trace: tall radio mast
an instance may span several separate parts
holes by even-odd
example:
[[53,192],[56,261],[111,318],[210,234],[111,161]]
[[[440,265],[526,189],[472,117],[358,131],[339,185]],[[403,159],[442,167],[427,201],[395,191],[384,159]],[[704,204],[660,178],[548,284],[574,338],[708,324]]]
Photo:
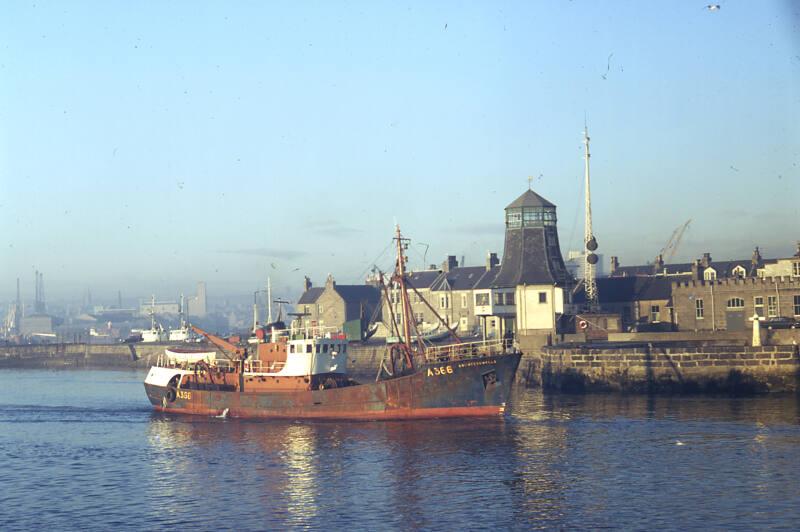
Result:
[[592,225],[590,184],[590,157],[588,129],[585,123],[584,134],[585,156],[585,221],[584,242],[585,246],[584,259],[584,282],[586,298],[586,303],[590,311],[595,311],[599,310],[598,294],[595,276],[595,265],[598,260],[597,255],[593,253],[597,248],[597,242],[593,234]]

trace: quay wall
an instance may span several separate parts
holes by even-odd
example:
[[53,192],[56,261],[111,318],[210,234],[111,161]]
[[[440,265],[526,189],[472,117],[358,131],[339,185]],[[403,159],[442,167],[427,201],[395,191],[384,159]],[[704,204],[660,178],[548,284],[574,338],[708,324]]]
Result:
[[170,344],[104,344],[65,343],[59,344],[24,345],[16,346],[0,346],[0,368],[99,368],[144,369],[149,367]]
[[[740,392],[744,393],[800,391],[800,356],[797,345],[750,347],[742,345],[674,345],[642,344],[627,347],[623,344],[564,346],[544,346],[546,338],[520,338],[523,357],[518,374],[519,383],[530,386],[541,386],[549,391],[573,392],[594,391],[616,391],[638,393]],[[49,344],[51,345],[0,346],[0,368],[94,368],[147,369],[170,344]],[[349,346],[349,373],[362,382],[374,379],[386,351],[385,343],[373,342],[364,344],[354,343]]]
[[797,345],[750,347],[733,345],[729,346],[663,347],[648,345],[635,347],[599,346],[571,347],[547,346],[524,354],[519,376],[530,386],[540,385],[547,390],[564,392],[613,391],[640,393],[752,393],[798,391],[800,379],[800,358]]

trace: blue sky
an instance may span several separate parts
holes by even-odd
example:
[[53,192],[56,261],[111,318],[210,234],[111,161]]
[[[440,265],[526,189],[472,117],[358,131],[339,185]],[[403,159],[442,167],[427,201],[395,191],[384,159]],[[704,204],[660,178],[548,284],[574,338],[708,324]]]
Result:
[[32,294],[33,269],[44,271],[48,295],[78,296],[89,286],[99,298],[156,293],[167,299],[205,279],[211,292],[253,292],[270,274],[278,291],[299,291],[303,273],[320,283],[329,272],[341,282],[358,282],[389,242],[395,220],[416,243],[410,258],[416,268],[454,254],[480,265],[487,251],[502,251],[503,208],[527,188],[527,175],[537,176],[533,188],[558,206],[562,253],[579,245],[582,229],[582,129],[586,115],[592,139],[593,213],[600,252],[629,264],[651,261],[678,224],[694,220],[675,259],[687,260],[709,250],[715,258],[747,257],[757,243],[767,256],[790,256],[800,235],[800,9],[789,2],[724,1],[716,13],[704,9],[706,2],[572,2],[236,2],[6,2],[0,28],[0,297],[10,298],[18,275]]

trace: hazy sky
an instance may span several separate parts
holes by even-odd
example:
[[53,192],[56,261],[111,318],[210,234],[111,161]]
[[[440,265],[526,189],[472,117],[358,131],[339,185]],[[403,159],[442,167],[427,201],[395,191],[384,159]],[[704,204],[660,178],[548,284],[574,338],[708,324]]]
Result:
[[[538,176],[533,189],[558,206],[562,252],[578,247],[582,236],[582,128],[587,115],[592,142],[593,212],[600,253],[620,256],[623,264],[650,262],[679,224],[694,220],[675,259],[687,260],[709,250],[714,258],[748,257],[756,243],[768,257],[792,255],[800,230],[800,3],[720,0],[720,11],[705,10],[708,0],[675,2],[362,2],[33,2],[3,2],[0,38],[0,298],[11,298],[18,275],[31,298],[34,268],[44,272],[48,297],[76,296],[91,286],[97,298],[155,294],[166,299],[206,279],[210,293],[254,291],[271,275],[278,290],[299,290],[304,273],[320,284],[329,271],[342,283],[358,282],[390,241],[395,220],[413,240],[412,266],[442,261],[446,254],[465,255],[469,264],[482,264],[487,251],[502,252],[503,208],[527,188],[527,175]],[[377,262],[388,266],[388,252]]]

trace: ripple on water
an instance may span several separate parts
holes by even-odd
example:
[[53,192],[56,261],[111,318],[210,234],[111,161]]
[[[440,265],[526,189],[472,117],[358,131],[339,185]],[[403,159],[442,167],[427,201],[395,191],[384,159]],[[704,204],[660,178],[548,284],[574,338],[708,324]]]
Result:
[[[706,528],[794,526],[800,516],[800,433],[797,398],[775,397],[737,399],[688,397],[546,396],[531,390],[515,390],[508,418],[382,423],[316,423],[258,422],[152,414],[138,376],[125,372],[30,372],[0,373],[0,464],[0,521],[5,529],[189,528],[289,529],[298,528],[418,529],[653,528],[701,527]],[[46,390],[20,397],[15,385],[46,382]]]

